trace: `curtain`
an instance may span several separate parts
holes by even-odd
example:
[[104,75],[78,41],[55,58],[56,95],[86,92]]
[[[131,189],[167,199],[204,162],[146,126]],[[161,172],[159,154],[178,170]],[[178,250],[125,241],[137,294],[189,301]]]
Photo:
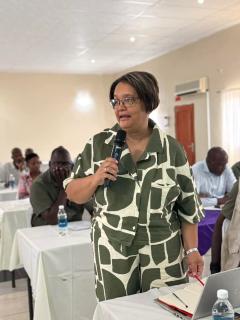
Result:
[[240,161],[240,89],[233,89],[229,90],[223,91],[221,95],[222,115],[223,126],[222,127],[222,134],[223,148],[227,151],[229,158],[229,163],[234,164],[235,162]]

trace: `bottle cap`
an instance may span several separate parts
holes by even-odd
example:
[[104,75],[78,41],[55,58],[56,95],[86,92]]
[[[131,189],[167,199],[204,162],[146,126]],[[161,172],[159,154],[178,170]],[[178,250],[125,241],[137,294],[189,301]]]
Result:
[[59,209],[64,209],[64,205],[59,205]]
[[224,289],[220,289],[218,290],[217,291],[217,298],[222,299],[228,299],[228,291]]

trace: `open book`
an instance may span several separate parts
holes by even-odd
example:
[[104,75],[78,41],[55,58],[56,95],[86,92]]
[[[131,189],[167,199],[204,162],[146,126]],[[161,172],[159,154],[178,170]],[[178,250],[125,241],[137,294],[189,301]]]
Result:
[[169,289],[170,293],[166,295],[158,297],[156,300],[162,307],[170,311],[175,311],[179,312],[185,316],[191,318],[193,315],[196,308],[204,287],[198,282],[194,282],[187,285],[182,289],[174,290],[173,288],[169,287]]

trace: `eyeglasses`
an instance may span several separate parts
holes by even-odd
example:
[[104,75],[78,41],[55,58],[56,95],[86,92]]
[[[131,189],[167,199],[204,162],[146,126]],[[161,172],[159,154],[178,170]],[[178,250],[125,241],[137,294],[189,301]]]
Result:
[[69,167],[69,166],[72,167],[73,165],[73,163],[72,162],[64,161],[53,161],[51,164],[54,166]]
[[137,97],[126,97],[122,99],[111,99],[110,102],[111,106],[115,109],[115,108],[120,106],[121,104],[126,107],[130,107],[135,104],[138,99],[139,101],[139,98]]

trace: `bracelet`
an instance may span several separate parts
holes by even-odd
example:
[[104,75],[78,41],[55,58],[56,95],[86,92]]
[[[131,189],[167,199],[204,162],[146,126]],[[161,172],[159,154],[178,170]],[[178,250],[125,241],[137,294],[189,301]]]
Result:
[[191,249],[185,251],[185,254],[188,255],[194,252],[199,252],[198,248],[196,246],[195,248],[191,248]]

